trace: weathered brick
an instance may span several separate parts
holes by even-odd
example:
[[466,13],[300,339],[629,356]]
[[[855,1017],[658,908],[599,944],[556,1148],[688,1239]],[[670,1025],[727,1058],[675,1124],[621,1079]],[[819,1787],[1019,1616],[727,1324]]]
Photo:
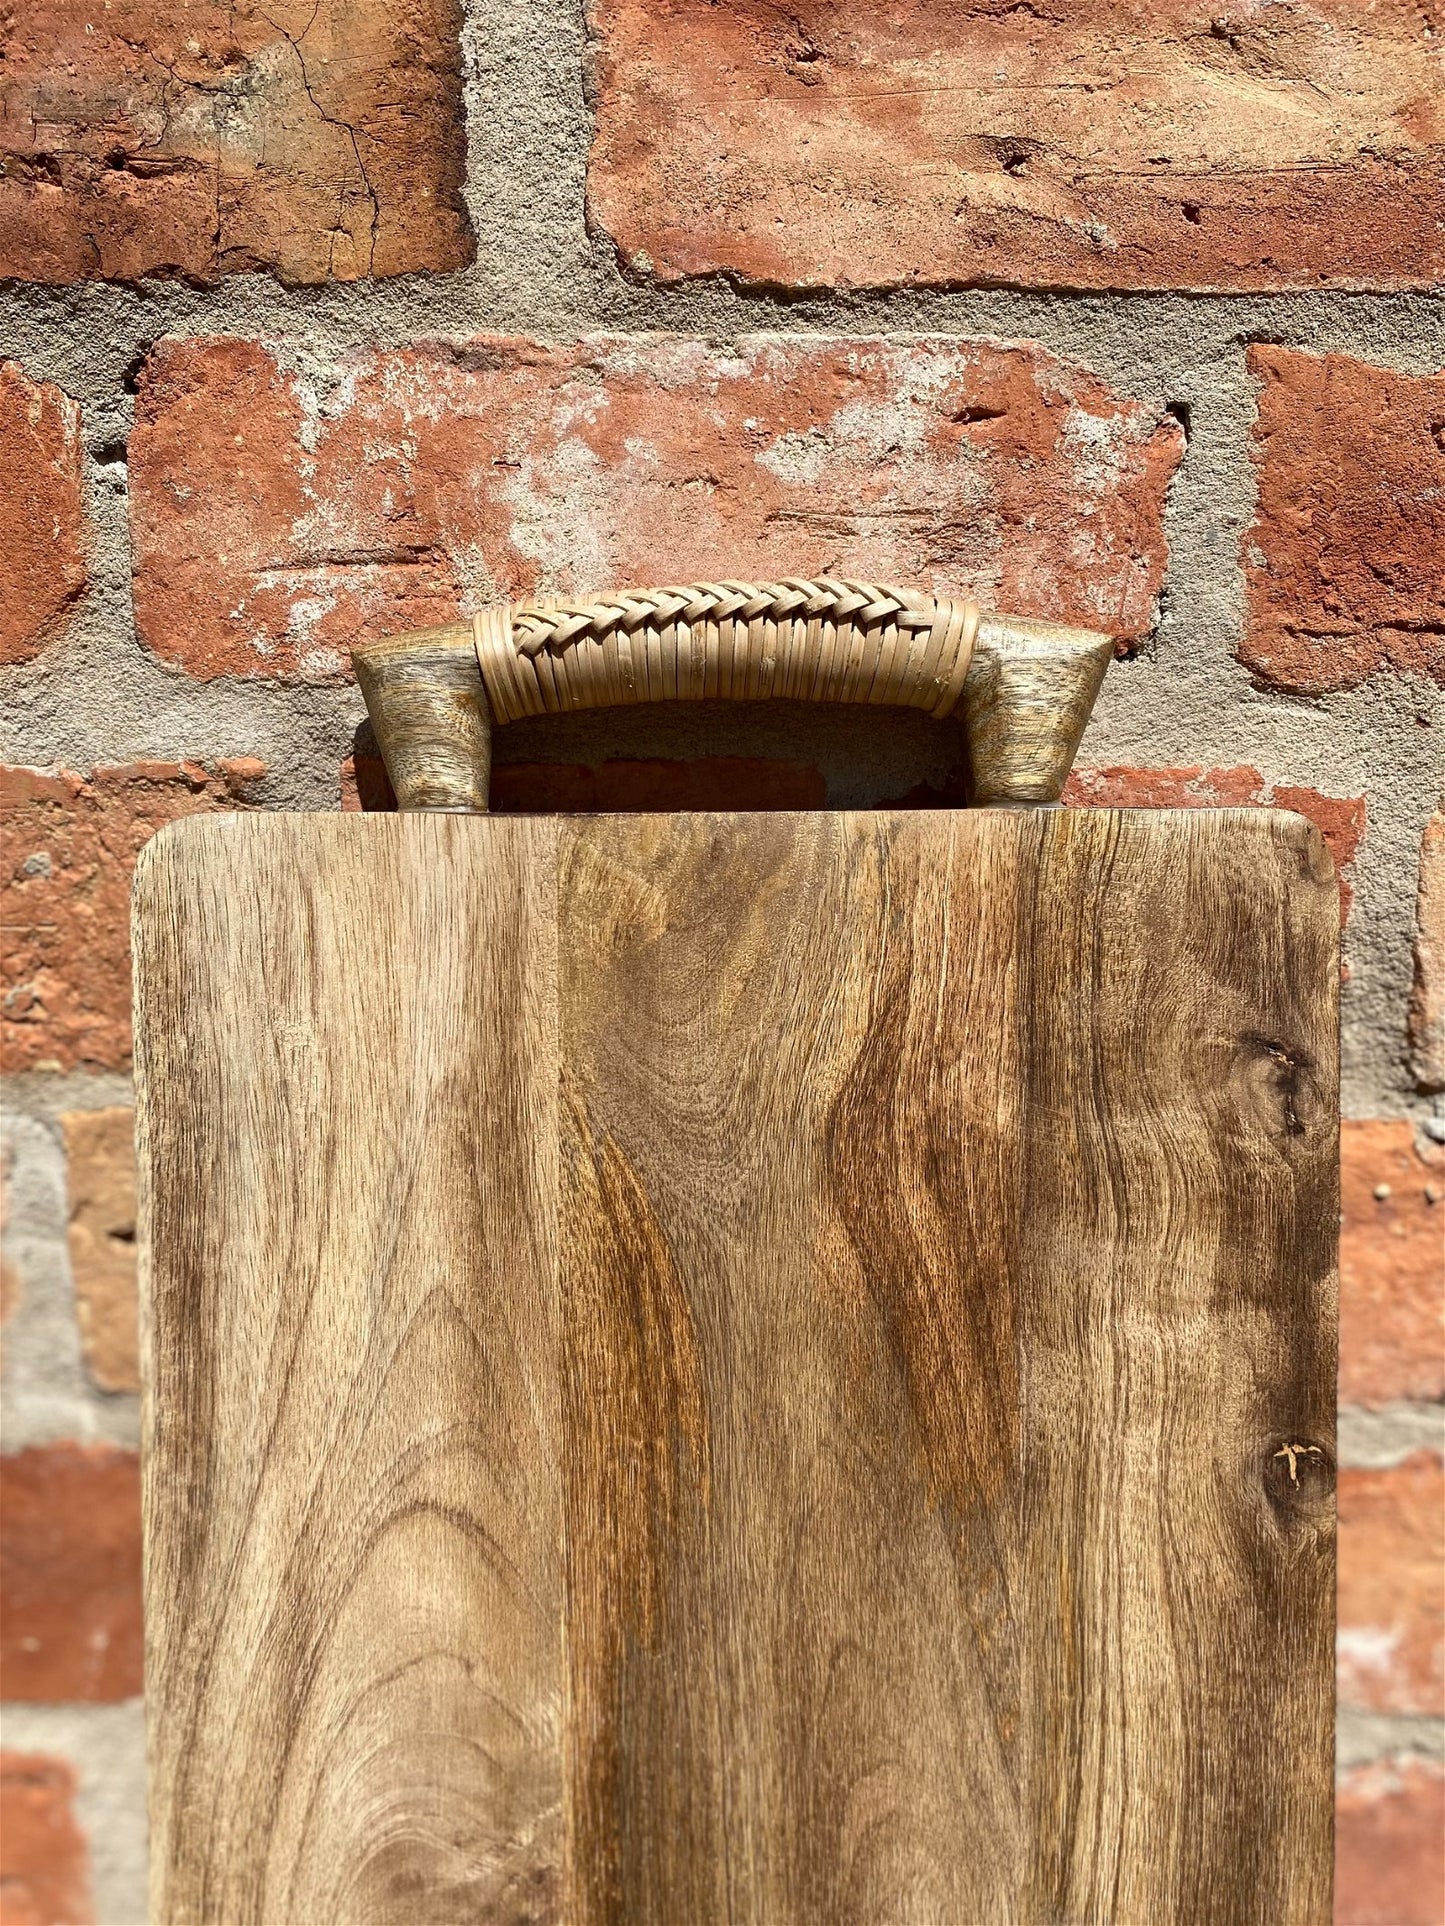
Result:
[[1335,1926],[1438,1926],[1445,1917],[1445,1770],[1434,1762],[1401,1759],[1359,1767],[1346,1774],[1337,1792]]
[[1063,794],[1064,803],[1084,806],[1132,808],[1213,808],[1258,805],[1265,798],[1266,784],[1260,771],[1250,766],[1204,768],[1200,766],[1172,767],[1144,767],[1121,765],[1094,767],[1084,765],[1072,769]]
[[139,1390],[136,1248],[136,1175],[133,1112],[129,1107],[67,1113],[61,1120],[66,1153],[69,1208],[68,1241],[79,1325],[88,1368],[96,1384],[108,1393]]
[[0,812],[6,820],[6,863],[0,886],[3,951],[0,955],[0,1027],[7,1069],[124,1066],[130,1053],[129,888],[135,860],[143,843],[161,825],[184,815],[243,807],[245,787],[264,766],[245,758],[213,774],[197,764],[145,763],[96,768],[88,779],[70,772],[47,774],[25,769],[0,769]]
[[48,1756],[0,1751],[0,1922],[5,1926],[91,1926],[95,1916],[91,1899],[87,1845],[74,1813],[75,1774],[68,1762]]
[[200,282],[231,272],[267,270],[298,284],[461,266],[473,253],[463,202],[464,134],[458,0],[148,0],[111,9],[79,0],[33,0],[8,38],[0,99],[7,151],[0,186],[0,275],[52,283],[176,274]]
[[1338,1479],[1339,1566],[1337,1656],[1341,1703],[1380,1713],[1445,1715],[1445,1467],[1439,1457],[1421,1450],[1396,1466],[1378,1469],[1341,1468]]
[[1072,770],[1062,797],[1066,803],[1102,807],[1163,808],[1269,806],[1292,810],[1315,823],[1329,849],[1339,878],[1342,926],[1348,917],[1352,899],[1353,862],[1366,825],[1367,799],[1331,797],[1311,788],[1267,783],[1259,770],[1249,766],[1206,769],[1200,766],[1151,768],[1116,765]]
[[1248,609],[1242,661],[1270,686],[1311,693],[1352,687],[1382,668],[1445,679],[1445,375],[1412,376],[1352,359],[1257,345],[1249,349],[1248,368],[1261,384],[1254,435],[1259,507],[1246,541]]
[[295,673],[324,679],[345,673],[342,654],[353,638],[434,623],[491,597],[703,578],[831,571],[976,590],[995,606],[1097,625],[1126,638],[1147,629],[1164,568],[1163,494],[1183,448],[1179,427],[1155,405],[1121,399],[1094,376],[1035,347],[953,340],[748,339],[731,348],[657,337],[595,339],[559,348],[503,339],[356,355],[332,389],[318,393],[254,341],[169,340],[155,350],[144,371],[130,458],[138,626],[150,647],[198,675]]
[[1434,812],[1423,832],[1419,866],[1414,953],[1414,976],[1409,1015],[1409,1025],[1413,1072],[1418,1086],[1428,1090],[1445,1090],[1445,810]]
[[1341,1126],[1340,1359],[1340,1401],[1375,1406],[1397,1399],[1438,1400],[1445,1397],[1445,1148],[1418,1143],[1408,1121],[1347,1119]]
[[20,1701],[108,1701],[134,1697],[142,1690],[140,1474],[136,1453],[114,1447],[61,1444],[30,1448],[0,1458],[0,1689],[6,1699]]
[[55,634],[86,580],[86,527],[82,501],[82,458],[80,408],[54,384],[31,381],[15,361],[0,362],[0,664],[27,661]]
[[1268,7],[1187,0],[1141,9],[1113,0],[1046,0],[1005,7],[988,0],[793,0],[785,10],[766,0],[593,0],[598,52],[598,121],[588,180],[589,215],[635,268],[668,280],[720,270],[755,283],[831,286],[1002,284],[1072,288],[1188,287],[1238,290],[1332,285],[1433,286],[1445,268],[1439,209],[1445,158],[1431,27],[1409,0],[1278,0]]

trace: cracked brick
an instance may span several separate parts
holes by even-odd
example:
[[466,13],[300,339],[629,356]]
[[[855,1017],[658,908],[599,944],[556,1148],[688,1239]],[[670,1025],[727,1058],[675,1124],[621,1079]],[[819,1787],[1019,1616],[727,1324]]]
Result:
[[0,182],[0,275],[46,282],[176,276],[203,283],[230,272],[267,270],[294,284],[460,267],[472,258],[472,239],[461,193],[465,158],[458,0],[368,0],[356,7],[339,0],[150,1],[142,7],[96,9],[80,0],[39,0],[7,47],[0,92],[5,167]]

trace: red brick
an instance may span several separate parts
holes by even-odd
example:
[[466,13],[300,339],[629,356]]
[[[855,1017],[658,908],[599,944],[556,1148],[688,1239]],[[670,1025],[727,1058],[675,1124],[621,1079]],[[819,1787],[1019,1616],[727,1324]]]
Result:
[[0,1926],[92,1926],[95,1917],[91,1899],[86,1841],[74,1814],[75,1775],[72,1768],[59,1758],[0,1751]]
[[1428,19],[1406,0],[1278,0],[1268,7],[1185,0],[1140,9],[1117,0],[1038,0],[1016,7],[985,0],[792,0],[785,10],[766,0],[596,0],[598,121],[587,186],[589,214],[635,269],[668,280],[719,270],[753,283],[843,287],[918,284],[1255,289],[1319,286],[1435,286],[1445,268],[1440,209],[1445,141]]
[[1440,1458],[1422,1450],[1395,1466],[1378,1469],[1343,1468],[1338,1474],[1338,1676],[1341,1704],[1379,1713],[1445,1715],[1445,1467]]
[[245,779],[214,775],[196,764],[145,763],[95,769],[88,780],[70,772],[46,774],[24,769],[0,769],[0,817],[5,823],[5,858],[0,885],[3,950],[0,954],[0,1031],[8,1070],[126,1065],[130,1054],[129,887],[136,857],[147,838],[166,822],[195,813],[244,807]]
[[1429,820],[1422,837],[1418,879],[1413,983],[1409,1016],[1412,1067],[1417,1084],[1426,1090],[1445,1090],[1445,811],[1437,811]]
[[1062,798],[1066,803],[1099,807],[1180,808],[1201,807],[1273,806],[1302,814],[1318,827],[1332,855],[1339,878],[1342,926],[1347,919],[1352,901],[1353,862],[1366,825],[1367,807],[1365,798],[1336,798],[1305,787],[1267,784],[1260,771],[1250,766],[1205,769],[1201,767],[1157,768],[1110,766],[1098,768],[1076,768],[1069,776]]
[[136,1172],[133,1109],[118,1108],[67,1113],[60,1118],[66,1151],[69,1211],[68,1242],[79,1326],[88,1369],[97,1386],[107,1392],[139,1391],[137,1270],[136,1265]]
[[1247,363],[1261,385],[1253,439],[1259,504],[1247,541],[1247,625],[1241,660],[1263,681],[1277,688],[1313,693],[1352,687],[1380,669],[1445,679],[1445,375],[1411,376],[1339,355],[1318,356],[1271,346],[1253,346]]
[[1265,780],[1258,770],[1249,766],[1206,769],[1200,766],[1174,767],[1143,767],[1113,765],[1101,767],[1076,767],[1069,776],[1062,798],[1066,803],[1094,807],[1150,808],[1231,807],[1260,804],[1265,794]]
[[1335,1926],[1440,1926],[1445,1916],[1445,1771],[1437,1764],[1419,1759],[1375,1763],[1346,1773],[1337,1793]]
[[439,622],[494,596],[821,570],[975,590],[997,607],[1097,625],[1125,638],[1148,628],[1165,563],[1162,498],[1183,446],[1179,427],[1155,405],[1123,400],[1094,376],[1035,347],[952,340],[749,339],[726,351],[697,340],[599,338],[560,348],[498,339],[356,355],[333,391],[318,395],[254,341],[177,339],[160,344],[145,368],[130,456],[138,626],[150,647],[197,675],[294,673],[335,678],[353,638]]
[[11,664],[31,659],[56,632],[85,583],[86,525],[83,511],[81,426],[79,406],[50,383],[31,381],[15,362],[0,362],[0,663]]
[[0,1690],[9,1701],[111,1701],[137,1696],[142,1688],[140,1473],[136,1453],[112,1447],[62,1444],[28,1449],[0,1458],[0,1607]]
[[1418,1143],[1408,1121],[1346,1120],[1341,1126],[1340,1401],[1376,1406],[1398,1399],[1429,1401],[1445,1399],[1445,1148]]
[[0,184],[0,275],[52,283],[167,275],[203,282],[227,273],[265,269],[298,284],[461,266],[473,253],[462,198],[464,142],[458,0],[234,0],[143,0],[111,9],[80,0],[32,0],[7,42],[3,95],[7,166]]

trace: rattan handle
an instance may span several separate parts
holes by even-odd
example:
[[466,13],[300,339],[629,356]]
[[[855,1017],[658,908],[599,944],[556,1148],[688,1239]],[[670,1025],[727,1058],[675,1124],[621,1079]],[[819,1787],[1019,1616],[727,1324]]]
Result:
[[475,812],[486,808],[491,727],[535,716],[656,701],[789,699],[915,707],[940,718],[962,708],[979,802],[1057,801],[1112,650],[1107,636],[1044,622],[983,614],[971,600],[840,578],[790,579],[767,583],[716,582],[482,609],[471,623],[358,646],[352,654],[374,728],[401,808]]
[[980,618],[976,603],[868,582],[826,578],[758,583],[705,583],[482,610],[473,622],[480,668],[496,722],[587,708],[679,699],[794,699],[917,707],[938,715],[950,714],[962,690]]

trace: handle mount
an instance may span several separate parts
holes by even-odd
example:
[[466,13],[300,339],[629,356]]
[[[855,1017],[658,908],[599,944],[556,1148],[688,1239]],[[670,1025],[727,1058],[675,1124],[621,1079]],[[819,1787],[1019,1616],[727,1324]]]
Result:
[[1031,619],[985,614],[970,600],[842,578],[788,579],[767,583],[719,582],[484,608],[470,622],[356,646],[352,658],[400,808],[478,813],[487,809],[491,729],[526,717],[657,701],[790,699],[913,707],[941,717],[960,711],[969,748],[976,801],[984,803],[1057,802],[1113,649],[1106,635]]

